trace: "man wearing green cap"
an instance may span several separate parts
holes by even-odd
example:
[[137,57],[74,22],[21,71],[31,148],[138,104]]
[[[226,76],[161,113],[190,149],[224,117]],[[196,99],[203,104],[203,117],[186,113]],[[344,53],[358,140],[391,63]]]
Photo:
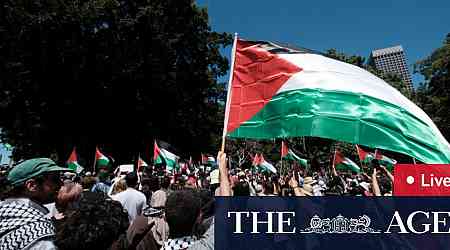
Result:
[[0,249],[56,249],[53,240],[55,236],[55,229],[51,220],[46,217],[48,210],[42,205],[55,201],[59,190],[62,184],[60,176],[61,172],[72,171],[58,166],[52,160],[45,158],[35,158],[20,163],[13,168],[9,173],[7,178],[8,182],[11,186],[11,190],[8,197],[5,201],[0,202]]

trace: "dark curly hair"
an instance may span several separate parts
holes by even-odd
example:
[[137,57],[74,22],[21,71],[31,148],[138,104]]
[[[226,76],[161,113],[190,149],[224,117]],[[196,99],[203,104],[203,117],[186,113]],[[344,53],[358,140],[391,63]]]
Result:
[[177,238],[185,236],[190,236],[194,234],[194,230],[197,219],[200,213],[201,205],[201,200],[196,192],[192,190],[186,189],[188,190],[180,190],[172,192],[168,197],[166,203],[165,214],[166,220],[169,226],[170,230],[169,229],[170,238]]
[[66,217],[61,223],[57,224],[57,233],[56,244],[60,250],[91,249],[109,249],[113,243],[119,239],[121,235],[125,233],[129,225],[128,215],[119,202],[107,198],[104,194],[100,193],[84,192],[80,201],[78,210],[68,212]]

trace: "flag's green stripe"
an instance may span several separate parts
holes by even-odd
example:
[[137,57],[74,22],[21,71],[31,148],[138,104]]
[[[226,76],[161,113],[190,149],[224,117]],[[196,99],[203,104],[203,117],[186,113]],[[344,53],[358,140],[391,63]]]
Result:
[[69,162],[68,164],[67,162],[67,167],[72,170],[75,171],[77,170],[78,166],[77,162]]
[[104,158],[100,158],[99,160],[98,158],[96,165],[99,166],[104,166],[108,165],[109,161],[109,160]]
[[360,172],[360,168],[357,167],[350,164],[346,164],[342,163],[341,164],[337,164],[336,166],[336,170],[351,170],[358,173]]
[[439,140],[430,127],[417,118],[401,108],[378,99],[363,95],[349,92],[326,91],[318,89],[302,89],[280,93],[271,99],[268,104],[250,120],[244,123],[237,129],[231,132],[228,136],[261,139],[266,139],[279,137],[312,136],[333,139],[363,145],[370,147],[389,150],[409,155],[426,163],[450,163],[450,150],[445,143]]

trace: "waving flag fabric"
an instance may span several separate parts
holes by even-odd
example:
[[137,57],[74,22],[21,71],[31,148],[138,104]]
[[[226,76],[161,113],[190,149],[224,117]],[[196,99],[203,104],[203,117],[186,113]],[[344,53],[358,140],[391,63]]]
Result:
[[351,160],[343,155],[340,151],[335,151],[334,160],[334,166],[335,166],[337,170],[351,170],[358,173],[362,171],[361,170],[359,166]]
[[236,43],[232,78],[225,117],[226,135],[232,137],[263,139],[304,136],[310,136],[326,138],[398,152],[411,156],[425,163],[450,163],[450,146],[432,121],[423,111],[394,88],[381,79],[359,67],[332,59],[303,49],[292,49],[269,42],[261,41],[247,41],[238,39]]

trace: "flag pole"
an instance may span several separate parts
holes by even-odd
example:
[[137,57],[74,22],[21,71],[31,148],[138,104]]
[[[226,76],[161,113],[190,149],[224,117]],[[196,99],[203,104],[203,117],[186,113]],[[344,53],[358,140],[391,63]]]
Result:
[[93,175],[95,172],[96,166],[96,162],[97,156],[96,158],[98,147],[96,144],[94,158],[93,171]]
[[231,88],[233,77],[234,67],[236,48],[238,35],[236,32],[234,35],[233,48],[232,46],[231,62],[230,75],[227,88],[227,98],[225,111],[224,122],[223,132],[221,150],[223,153],[225,149],[225,142],[226,138],[227,128],[229,117],[230,108],[231,94]]
[[283,150],[284,146],[283,148],[284,144],[284,142],[282,139],[281,152],[281,166],[280,171],[281,169],[280,174],[283,173],[281,172],[285,173],[283,166]]

